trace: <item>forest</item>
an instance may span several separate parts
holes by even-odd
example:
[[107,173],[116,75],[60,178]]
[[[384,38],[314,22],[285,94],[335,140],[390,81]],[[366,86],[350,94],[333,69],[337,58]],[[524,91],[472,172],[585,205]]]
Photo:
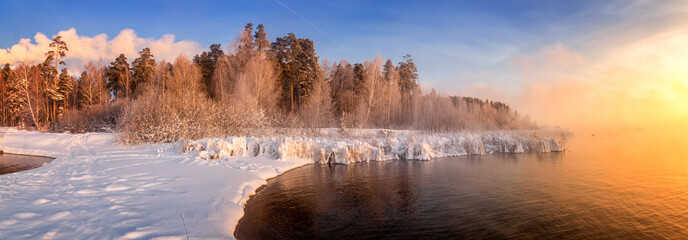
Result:
[[443,132],[471,130],[533,129],[538,127],[527,115],[521,115],[504,103],[461,96],[444,96],[433,90],[421,89],[417,67],[411,55],[405,54],[398,62],[378,56],[360,63],[351,63],[345,59],[331,62],[317,56],[314,42],[307,38],[300,38],[291,33],[270,42],[262,24],[255,28],[249,22],[224,51],[220,44],[212,44],[209,49],[193,57],[180,55],[173,62],[157,61],[149,48],[142,49],[136,59],[130,60],[122,54],[110,63],[92,62],[85,65],[83,72],[76,74],[68,72],[63,59],[69,54],[69,46],[58,36],[54,37],[44,62],[38,64],[24,63],[11,66],[6,63],[0,72],[0,125],[45,131],[64,132],[111,131],[122,132],[121,140],[126,143],[160,142],[237,135],[243,136],[281,133],[292,129],[341,128],[372,128],[409,129]]

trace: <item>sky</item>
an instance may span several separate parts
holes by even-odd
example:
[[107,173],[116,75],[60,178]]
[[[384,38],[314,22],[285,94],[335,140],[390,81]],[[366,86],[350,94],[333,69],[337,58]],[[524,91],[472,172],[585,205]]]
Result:
[[180,54],[193,56],[214,43],[229,45],[246,23],[264,24],[270,40],[293,32],[296,36],[314,39],[318,56],[331,62],[346,59],[350,62],[361,62],[379,55],[398,62],[405,53],[411,54],[418,66],[422,86],[427,90],[433,88],[446,95],[472,96],[505,102],[543,124],[554,126],[596,128],[614,127],[637,128],[682,124],[688,117],[688,53],[688,4],[684,1],[611,0],[607,1],[507,1],[301,1],[291,0],[181,1],[31,1],[1,0],[0,9],[0,63],[43,60],[49,40],[57,34],[61,34],[70,47],[67,61],[72,72],[78,72],[83,64],[92,60],[108,63],[122,52],[131,60],[142,47],[150,47],[157,59],[172,60]]

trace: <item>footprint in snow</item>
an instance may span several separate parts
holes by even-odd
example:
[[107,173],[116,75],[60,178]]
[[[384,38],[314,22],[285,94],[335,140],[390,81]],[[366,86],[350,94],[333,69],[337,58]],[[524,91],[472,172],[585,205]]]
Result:
[[18,222],[16,219],[8,219],[6,220],[0,221],[0,227],[9,226],[14,224]]
[[134,211],[118,211],[119,216],[120,215],[127,216],[135,216],[139,215],[139,213]]
[[40,205],[51,202],[51,200],[45,199],[39,199],[32,202],[35,205]]
[[33,217],[38,215],[38,214],[31,212],[25,212],[21,213],[17,213],[13,215],[14,218],[21,219],[25,219]]
[[61,211],[63,212],[59,212],[49,217],[49,220],[54,221],[60,220],[63,219],[68,216],[72,214],[71,213],[70,211]]
[[70,180],[90,180],[94,178],[94,176],[90,175],[81,175],[83,176],[75,177],[71,177]]
[[43,235],[42,234],[41,239],[55,239],[55,237],[59,231],[59,229],[53,229],[47,232]]
[[98,192],[91,189],[84,189],[82,190],[76,191],[75,194],[84,196],[87,195],[92,195]]
[[115,184],[110,184],[112,185],[108,185],[105,189],[107,191],[120,191],[127,190],[131,189],[131,187],[123,185]]
[[149,235],[154,232],[148,231],[132,231],[134,232],[129,232],[122,236],[121,239],[138,239],[143,238],[148,235]]

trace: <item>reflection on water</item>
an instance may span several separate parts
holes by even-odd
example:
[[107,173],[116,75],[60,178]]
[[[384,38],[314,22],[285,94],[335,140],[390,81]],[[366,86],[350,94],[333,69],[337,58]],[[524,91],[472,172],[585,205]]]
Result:
[[570,239],[593,238],[640,239],[655,238],[688,239],[688,145],[678,134],[674,137],[651,132],[635,131],[614,135],[580,135],[569,140],[567,151],[563,153],[498,155],[476,156],[421,161],[398,161],[356,164],[347,166],[310,165],[295,169],[271,180],[250,199],[235,233],[239,239],[310,239],[314,238],[337,239],[399,239],[446,239],[481,238],[500,239],[543,238]]
[[25,155],[9,154],[0,154],[0,175],[10,173],[36,168],[42,166],[46,163],[50,162],[53,158],[46,157]]

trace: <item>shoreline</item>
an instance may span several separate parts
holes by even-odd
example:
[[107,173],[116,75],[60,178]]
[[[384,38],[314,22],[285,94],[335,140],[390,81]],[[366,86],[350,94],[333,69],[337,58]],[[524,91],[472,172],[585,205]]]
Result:
[[15,153],[5,152],[2,150],[0,150],[0,155],[6,154],[9,155],[27,156],[30,157],[40,157],[45,158],[56,159],[53,157],[39,155],[27,154]]
[[[105,133],[70,134],[21,131],[8,132],[0,129],[4,137],[0,142],[4,150],[24,154],[47,156],[55,158],[51,163],[38,168],[0,176],[0,230],[4,237],[14,239],[63,238],[87,238],[110,239],[159,238],[186,239],[187,232],[191,238],[214,239],[231,239],[238,220],[243,216],[243,205],[250,195],[268,179],[275,177],[284,172],[309,163],[304,160],[279,160],[263,158],[237,158],[229,160],[213,161],[196,159],[196,154],[179,154],[176,144],[150,144],[138,146],[123,146],[114,144],[115,134]],[[183,230],[186,223],[188,231]]]
[[[187,234],[193,238],[216,239],[234,238],[234,229],[244,214],[243,207],[250,197],[270,179],[301,166],[321,162],[305,156],[323,156],[321,151],[300,151],[298,146],[309,148],[322,146],[325,152],[358,152],[342,159],[360,160],[376,151],[362,142],[352,141],[344,142],[326,138],[311,140],[307,138],[296,139],[274,137],[272,142],[259,138],[232,138],[192,141],[198,143],[203,142],[204,151],[180,151],[189,147],[181,143],[149,144],[134,146],[123,146],[114,143],[116,134],[108,133],[67,134],[63,133],[45,133],[0,129],[3,136],[0,145],[4,150],[25,154],[54,157],[51,163],[35,169],[0,176],[0,217],[0,229],[7,238],[39,238],[52,236],[56,238],[185,238]],[[213,145],[226,147],[217,149],[217,160],[206,160],[209,152],[205,153]],[[419,152],[412,156],[432,156],[421,147]],[[239,152],[227,143],[231,140],[240,144],[230,145],[245,149]],[[418,146],[424,145],[420,142],[416,144],[399,144],[394,146]],[[256,154],[248,149],[257,149],[269,154]],[[384,160],[392,160],[384,154],[377,154]],[[452,152],[448,151],[432,158],[442,157]],[[280,150],[277,159],[271,150]],[[260,139],[262,144],[252,144]],[[80,226],[89,226],[97,231]],[[93,222],[103,223],[94,226]]]

